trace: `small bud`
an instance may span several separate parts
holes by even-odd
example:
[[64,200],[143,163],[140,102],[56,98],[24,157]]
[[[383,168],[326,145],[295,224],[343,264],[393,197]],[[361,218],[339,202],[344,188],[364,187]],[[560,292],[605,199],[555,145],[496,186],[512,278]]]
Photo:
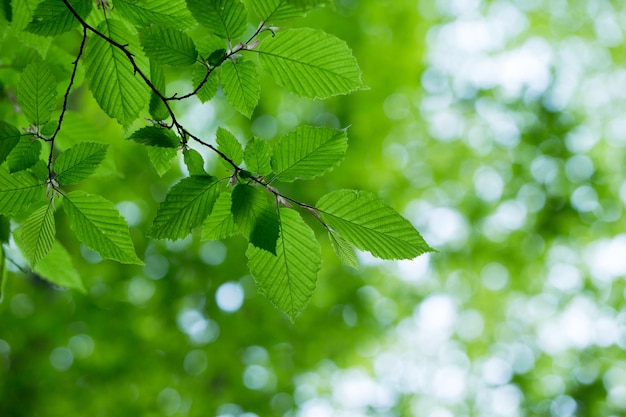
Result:
[[283,196],[279,195],[277,195],[277,202],[282,205],[286,207],[291,208],[292,206],[290,202],[286,200]]

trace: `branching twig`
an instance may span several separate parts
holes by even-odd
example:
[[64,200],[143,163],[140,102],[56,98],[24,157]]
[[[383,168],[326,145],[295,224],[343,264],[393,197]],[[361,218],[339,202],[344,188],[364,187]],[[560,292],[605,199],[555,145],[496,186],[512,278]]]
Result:
[[47,166],[49,174],[49,180],[52,180],[52,169],[51,169],[54,146],[54,142],[61,128],[68,105],[69,96],[75,80],[79,61],[84,51],[87,37],[87,29],[83,26],[83,33],[81,42],[77,56],[73,64],[73,68],[69,83],[65,92],[62,109],[56,129],[50,138],[46,139],[50,144],[50,149]]
[[[169,129],[175,128],[180,135],[182,144],[186,145],[189,138],[206,147],[216,153],[234,169],[233,177],[238,177],[244,170],[225,154],[212,144],[206,142],[187,130],[178,120],[169,102],[182,100],[196,95],[206,82],[217,66],[207,67],[207,72],[201,83],[190,93],[180,96],[175,95],[168,97],[160,92],[145,73],[138,67],[133,54],[127,49],[128,45],[122,44],[106,35],[87,23],[66,0],[61,0],[83,27],[83,39],[79,53],[74,65],[74,69],[71,80],[66,93],[63,112],[57,128],[52,138],[52,142],[59,130],[66,107],[68,93],[72,85],[78,61],[82,54],[86,38],[86,31],[91,32],[122,52],[127,58],[131,64],[135,74],[139,75],[152,92],[158,97],[165,106],[171,119],[171,124],[162,126]],[[316,208],[307,204],[298,201],[282,194],[261,177],[251,176],[250,180],[265,188],[277,197],[277,201],[287,206],[287,202],[292,203],[308,211],[327,228],[326,224],[322,221]],[[257,29],[246,42],[241,42],[226,52],[221,62],[233,57],[240,51],[253,51],[256,45],[255,40],[262,32],[267,31],[274,33],[276,28],[265,26],[265,22],[261,22]],[[50,171],[52,155],[51,150],[48,166]]]

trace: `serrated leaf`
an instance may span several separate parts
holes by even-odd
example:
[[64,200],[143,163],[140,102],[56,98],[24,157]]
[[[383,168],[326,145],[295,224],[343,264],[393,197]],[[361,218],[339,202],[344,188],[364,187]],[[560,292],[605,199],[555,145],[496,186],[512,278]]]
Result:
[[62,287],[75,289],[83,293],[87,292],[86,291],[79,274],[73,264],[72,259],[67,251],[58,241],[54,241],[53,245],[47,255],[34,266],[33,270],[37,275],[58,286]]
[[193,39],[199,52],[202,56],[207,58],[218,50],[220,50],[226,53],[227,44],[226,40],[212,34],[208,34],[204,28],[199,28],[194,31],[190,32],[190,35]]
[[146,148],[149,158],[155,170],[159,176],[162,176],[171,169],[172,164],[172,160],[177,156],[177,150],[172,148],[167,148],[155,146],[151,146]]
[[335,95],[349,93],[363,87],[361,80],[361,72],[356,61],[346,43],[332,35],[320,30],[303,28],[280,31],[273,37],[266,38],[258,47],[260,63],[279,85],[300,96],[311,98],[325,98]]
[[[152,118],[157,121],[166,120],[170,115],[167,107],[158,95],[153,92],[150,93],[149,111]],[[156,89],[163,95],[166,95],[166,86],[165,77],[161,66],[151,61],[150,64],[150,73],[151,81]]]
[[[33,13],[32,21],[28,24],[24,30],[41,36],[55,36],[68,31],[79,25],[78,21],[69,9],[65,5],[62,0],[45,0],[38,4]],[[92,0],[69,0],[70,5],[83,19],[87,18],[92,9]]]
[[228,60],[222,64],[220,78],[223,90],[229,102],[242,114],[248,118],[250,118],[259,101],[260,93],[260,85],[259,78],[256,66],[253,62],[241,59],[234,62],[230,60]]
[[272,149],[268,142],[262,139],[254,137],[246,145],[244,153],[244,159],[247,169],[252,172],[264,176],[270,174],[272,171],[271,165]]
[[352,268],[358,271],[359,267],[358,262],[355,250],[351,244],[344,239],[338,234],[330,230],[328,233],[331,245],[338,258],[342,264]]
[[55,240],[56,230],[54,216],[54,209],[52,199],[48,204],[37,209],[29,216],[19,230],[22,238],[20,248],[28,263],[33,267],[42,259],[46,256],[52,247]]
[[180,30],[157,26],[151,26],[145,28],[139,32],[141,44],[146,55],[152,60],[165,65],[176,66],[188,66],[195,63],[198,53],[194,43],[190,37]]
[[221,192],[214,204],[212,211],[208,218],[204,221],[202,229],[202,240],[220,240],[231,236],[237,233],[232,212],[231,213],[232,199],[232,193],[229,189],[225,191]]
[[49,120],[56,103],[57,91],[56,87],[57,83],[52,72],[48,66],[44,61],[38,59],[25,67],[21,75],[18,87],[17,95],[18,101],[24,114],[30,123],[37,126],[42,125]]
[[301,126],[294,131],[280,138],[273,151],[272,162],[272,168],[276,175],[276,179],[289,182],[298,179],[311,179],[324,174],[339,164],[345,155],[347,147],[347,131],[320,127]]
[[[116,47],[100,37],[91,36],[85,48],[84,59],[86,67],[86,78],[89,83],[89,87],[95,99],[103,110],[111,117],[116,118],[122,125],[127,125],[136,119],[142,109],[149,103],[149,92],[148,88],[141,78],[136,74],[126,55]],[[123,23],[112,18],[99,24],[97,29],[109,37],[124,44],[133,44],[133,36],[128,30]]]
[[290,3],[286,0],[256,0],[252,2],[252,4],[255,11],[262,21],[269,23],[290,19],[302,16],[305,14],[305,10]]
[[[223,128],[219,127],[216,133],[216,142],[218,146],[218,150],[228,157],[235,165],[240,165],[243,160],[243,148],[239,141],[235,137],[232,133],[227,130]],[[232,167],[229,163],[227,167]]]
[[115,260],[121,263],[142,265],[143,263],[136,255],[133,243],[130,237],[127,223],[111,202],[98,195],[91,195],[78,190],[65,195],[63,207],[69,219],[70,226],[79,240],[89,248],[100,254],[103,258]]
[[364,191],[344,190],[338,190],[323,196],[318,202],[316,206],[323,221],[346,240],[360,249],[371,252],[374,256],[385,259],[412,259],[423,253],[432,251],[412,224],[372,193]]
[[268,199],[268,193],[260,189],[249,185],[239,184],[234,189],[232,193],[232,205],[231,210],[237,230],[243,234],[248,239],[250,243],[258,248],[263,249],[276,255],[276,244],[279,232],[278,221],[278,213],[276,204],[272,204]]
[[225,39],[234,39],[242,35],[246,29],[247,15],[245,7],[239,0],[187,0],[187,5],[193,16],[199,23],[207,28],[216,35]]
[[5,122],[0,121],[0,165],[4,162],[8,156],[18,143],[21,137],[19,130],[13,126]]
[[180,141],[176,135],[171,130],[157,126],[146,126],[132,133],[129,139],[146,146],[175,149],[180,145]]
[[[217,92],[219,84],[219,80],[218,71],[214,70],[208,75],[208,77],[201,88],[197,91],[196,95],[201,102],[205,103],[211,100]],[[203,82],[208,70],[206,66],[202,65],[195,65],[192,74],[192,84],[195,89]]]
[[22,136],[19,140],[17,144],[7,158],[9,169],[12,173],[25,170],[33,166],[39,159],[41,153],[42,145],[40,141],[35,139],[31,136]]
[[22,171],[10,174],[6,168],[0,166],[0,214],[8,215],[18,213],[26,209],[32,203],[39,198],[43,197],[43,191],[44,187],[42,183],[38,182],[32,174],[26,171]]
[[115,8],[124,18],[137,25],[144,26],[149,26],[153,24],[170,26],[175,28],[186,29],[193,25],[194,21],[187,8],[184,0],[115,0]]
[[108,146],[109,145],[89,142],[82,142],[63,152],[58,156],[53,165],[54,172],[56,173],[56,179],[59,184],[66,185],[75,184],[88,177],[92,174],[105,158]]
[[194,227],[201,225],[210,213],[219,194],[219,183],[216,178],[206,175],[185,178],[172,187],[165,199],[160,205],[148,235],[158,239],[166,238],[172,240],[180,239],[188,235]]
[[279,309],[289,316],[292,323],[307,305],[316,286],[317,275],[321,265],[321,253],[319,245],[313,232],[296,211],[283,207],[280,211],[280,232],[275,255],[251,245],[247,249],[246,254],[249,260],[248,265],[260,291]]
[[199,175],[199,176],[208,175],[204,169],[204,160],[201,154],[197,151],[193,149],[184,149],[183,153],[185,165],[186,165],[190,176]]

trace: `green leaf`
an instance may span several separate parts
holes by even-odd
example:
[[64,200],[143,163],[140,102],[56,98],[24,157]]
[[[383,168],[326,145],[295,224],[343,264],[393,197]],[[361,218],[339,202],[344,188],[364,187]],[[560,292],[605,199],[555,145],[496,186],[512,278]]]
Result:
[[228,55],[226,49],[221,48],[212,52],[208,57],[206,61],[211,67],[216,67],[220,65],[226,60]]
[[244,159],[247,169],[262,176],[269,175],[272,171],[271,165],[272,149],[268,142],[262,139],[254,137],[246,145],[244,155]]
[[177,150],[172,148],[167,148],[155,146],[151,146],[146,148],[149,158],[152,164],[159,176],[163,176],[170,169],[172,165],[172,161],[177,155]]
[[[209,75],[206,81],[197,92],[196,95],[201,102],[205,103],[211,100],[217,92],[219,84],[219,80],[217,71],[213,70]],[[192,85],[196,88],[203,82],[208,70],[206,66],[202,65],[195,65],[192,74]]]
[[152,60],[165,65],[176,66],[188,66],[195,63],[198,55],[195,45],[191,38],[180,30],[157,26],[149,26],[140,31],[140,41],[146,55]]
[[72,262],[72,258],[64,247],[56,240],[48,253],[33,269],[36,274],[50,282],[61,287],[76,289],[84,294],[86,291],[79,274]]
[[[167,107],[158,95],[153,92],[150,93],[149,111],[152,118],[157,121],[166,120],[170,115]],[[150,64],[150,73],[151,81],[156,89],[164,96],[166,93],[166,83],[164,74],[161,66],[151,61]]]
[[[33,19],[25,28],[26,31],[42,36],[55,36],[68,31],[72,29],[78,25],[78,21],[69,9],[65,5],[62,0],[46,0],[39,3],[33,13]],[[83,19],[87,18],[92,9],[92,0],[69,0],[70,5]]]
[[180,144],[180,140],[171,130],[158,126],[146,126],[134,132],[129,138],[129,139],[146,146],[176,149]]
[[[243,162],[243,150],[242,146],[232,133],[227,130],[223,128],[219,127],[216,134],[216,141],[218,146],[218,150],[228,157],[234,164],[239,165]],[[227,165],[231,168],[230,164]]]
[[220,50],[219,55],[225,57],[227,45],[227,41],[219,37],[207,32],[204,28],[201,27],[189,33],[192,37],[200,54],[205,57],[211,57],[214,53],[213,60]]
[[235,62],[228,60],[222,64],[222,68],[220,78],[224,92],[229,102],[242,114],[248,118],[250,118],[259,101],[260,93],[260,83],[256,66],[253,62],[240,59]]
[[22,136],[19,140],[17,145],[8,156],[7,160],[10,172],[16,172],[28,169],[34,165],[39,159],[41,153],[42,145],[40,141],[35,139],[31,136]]
[[53,165],[54,172],[56,173],[56,178],[59,184],[66,185],[75,184],[88,177],[92,174],[105,158],[108,145],[104,144],[88,142],[82,142],[65,151],[58,156]]
[[19,230],[22,238],[20,248],[24,256],[30,265],[34,266],[42,259],[46,256],[52,247],[55,240],[56,228],[55,226],[53,200],[51,199],[48,204],[37,209],[29,216]]
[[49,173],[47,163],[48,162],[41,159],[38,159],[35,164],[28,168],[29,172],[41,183],[45,183],[49,177]]
[[301,126],[294,131],[279,139],[273,150],[272,163],[272,168],[276,175],[276,179],[289,182],[298,179],[311,179],[324,174],[338,165],[343,158],[347,149],[347,131],[320,127]]
[[331,242],[331,246],[342,264],[357,270],[359,269],[356,253],[352,245],[344,239],[338,234],[330,230],[328,234]]
[[307,305],[315,288],[317,275],[321,265],[321,250],[313,232],[296,211],[284,207],[280,211],[280,232],[275,255],[249,244],[246,254],[249,260],[248,265],[261,293],[265,295],[275,306],[289,316],[290,320],[294,321]]
[[151,237],[160,239],[165,238],[173,240],[179,239],[188,235],[194,227],[201,225],[210,213],[218,196],[220,189],[218,180],[212,176],[202,175],[185,178],[172,187],[165,199],[160,205],[152,225],[147,234]]
[[0,121],[0,165],[4,162],[8,156],[18,143],[21,137],[19,130],[13,126],[5,122]]
[[262,21],[269,23],[290,19],[302,16],[305,14],[305,10],[290,3],[286,0],[254,0],[252,4],[255,11]]
[[213,209],[208,218],[204,221],[202,229],[202,240],[220,240],[231,236],[237,233],[232,212],[231,213],[232,199],[232,193],[229,189],[225,191],[221,192],[214,204]]
[[149,26],[153,24],[164,25],[171,27],[183,29],[188,28],[194,24],[194,20],[188,10],[184,0],[115,0],[115,8],[121,16],[133,23],[140,26]]
[[258,47],[260,63],[279,84],[297,95],[310,98],[325,98],[335,95],[349,93],[363,87],[361,80],[361,72],[355,59],[345,42],[331,35],[320,30],[303,28],[280,31],[273,37],[267,37]]
[[44,187],[42,183],[37,181],[31,173],[24,171],[17,172],[11,175],[5,167],[0,167],[0,214],[8,215],[18,213],[26,209],[32,203],[36,200],[42,197]]
[[323,221],[346,240],[360,249],[371,252],[374,256],[385,259],[412,259],[423,253],[433,251],[410,223],[371,192],[347,190],[338,190],[323,196],[318,202],[316,206]]
[[188,7],[194,17],[199,23],[207,28],[213,33],[218,36],[225,39],[234,39],[242,35],[246,29],[247,15],[245,7],[239,0],[187,0]]
[[188,169],[190,177],[191,176],[199,175],[197,176],[208,175],[204,169],[204,160],[201,154],[197,151],[193,149],[185,149],[183,152],[184,162]]
[[98,195],[91,195],[77,190],[66,195],[63,203],[63,207],[68,216],[70,225],[79,240],[89,248],[99,253],[103,258],[116,260],[121,263],[142,265],[143,263],[136,255],[126,222],[111,202]]
[[[86,67],[86,77],[89,83],[89,87],[95,99],[103,110],[111,117],[116,118],[122,125],[127,125],[136,119],[140,111],[147,105],[149,98],[149,91],[147,86],[135,71],[128,58],[123,52],[100,37],[92,36],[88,41],[85,49],[84,60]],[[109,37],[123,44],[133,44],[133,37],[123,23],[113,19],[109,19],[99,24],[97,29]]]
[[43,125],[49,120],[56,103],[57,89],[56,87],[57,83],[52,72],[44,61],[38,59],[25,67],[19,80],[17,95],[18,101],[24,114],[30,123],[37,126]]
[[263,190],[249,185],[239,184],[234,189],[232,193],[232,205],[231,209],[236,227],[249,241],[252,245],[276,255],[276,244],[279,234],[277,206],[268,200],[268,193]]

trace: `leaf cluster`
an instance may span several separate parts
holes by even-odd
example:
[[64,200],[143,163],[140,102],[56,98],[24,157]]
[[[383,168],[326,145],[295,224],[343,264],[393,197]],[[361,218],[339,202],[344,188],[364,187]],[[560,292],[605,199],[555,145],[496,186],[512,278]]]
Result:
[[[354,247],[385,259],[409,259],[431,250],[411,224],[372,193],[341,189],[321,197],[315,206],[297,201],[278,191],[279,184],[314,179],[329,172],[343,160],[348,144],[347,130],[303,125],[272,142],[254,137],[243,146],[229,130],[218,128],[214,145],[185,128],[176,114],[174,102],[197,97],[202,103],[213,99],[220,87],[233,108],[250,119],[260,99],[259,71],[264,71],[285,89],[298,96],[317,100],[362,89],[361,70],[346,43],[330,34],[310,28],[279,29],[273,25],[326,4],[322,1],[268,0],[252,1],[250,10],[240,0],[122,0],[93,2],[89,0],[48,0],[29,8],[30,2],[12,2],[11,36],[29,47],[30,63],[20,68],[19,55],[13,56],[15,68],[22,69],[17,84],[17,104],[28,125],[21,128],[0,120],[0,220],[12,219],[16,241],[32,270],[57,285],[85,289],[73,267],[71,257],[56,236],[57,206],[61,206],[77,239],[104,258],[130,264],[140,264],[125,220],[106,197],[71,188],[91,176],[106,158],[108,144],[84,141],[62,150],[55,141],[68,111],[67,104],[71,92],[84,82],[102,110],[127,129],[146,113],[152,122],[129,133],[128,138],[146,148],[157,171],[165,173],[181,150],[189,175],[174,184],[160,204],[147,234],[150,238],[175,240],[188,236],[195,228],[202,229],[202,239],[223,239],[237,234],[248,240],[248,264],[261,292],[293,321],[310,300],[321,264],[321,249],[315,233],[300,214],[310,215],[321,224],[341,262],[351,267],[358,267]],[[82,33],[69,74],[57,75],[51,41],[67,32]],[[230,173],[225,179],[205,170],[204,155],[191,147],[191,142],[218,155]],[[191,75],[192,92],[167,94],[170,67]],[[251,15],[258,19],[259,25],[250,26]]]

